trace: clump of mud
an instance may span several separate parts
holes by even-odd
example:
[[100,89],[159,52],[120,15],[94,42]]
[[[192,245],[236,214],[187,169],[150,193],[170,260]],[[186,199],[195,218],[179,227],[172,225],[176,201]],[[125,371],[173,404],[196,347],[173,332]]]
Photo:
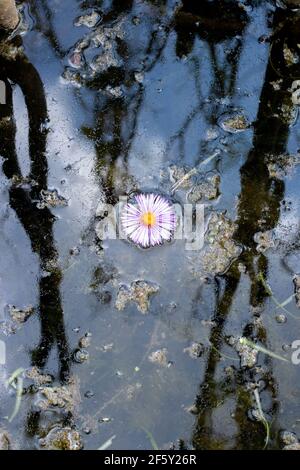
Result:
[[267,167],[271,178],[281,179],[292,174],[295,168],[300,162],[300,158],[299,154],[291,155],[293,154],[280,154],[272,155],[270,154],[267,159]]
[[11,180],[12,187],[25,189],[29,189],[33,187],[37,186],[38,183],[34,180],[27,176],[15,175],[14,174]]
[[215,275],[224,273],[229,267],[233,260],[239,256],[242,250],[242,248],[234,241],[233,236],[236,229],[235,223],[233,222],[223,214],[213,212],[209,220],[207,231],[205,236],[206,246],[205,246],[201,260],[203,270],[208,274]]
[[174,188],[187,191],[186,197],[189,203],[195,203],[202,200],[207,200],[207,201],[216,199],[220,193],[219,189],[220,185],[220,177],[218,173],[209,172],[206,174],[197,174],[200,172],[195,168],[189,168],[185,166],[181,167],[172,164],[169,168],[170,181],[173,183]]
[[9,313],[12,319],[15,323],[22,323],[26,322],[29,317],[33,314],[35,310],[33,306],[29,306],[23,309],[20,309],[14,306],[9,306]]
[[190,346],[183,349],[183,352],[188,354],[192,359],[196,359],[200,357],[203,354],[204,350],[204,345],[201,343],[195,342],[190,345]]
[[[100,16],[95,12],[91,14],[79,17],[74,25],[79,26],[83,25],[93,29],[91,32],[78,42],[74,47],[69,59],[72,69],[67,66],[63,74],[63,79],[76,85],[87,84],[100,74],[112,69],[122,68],[123,64],[123,60],[119,52],[120,44],[123,40],[124,36],[124,18],[121,18],[111,26],[105,25],[96,26],[100,21]],[[85,56],[90,56],[94,56],[92,60],[86,61]],[[79,69],[76,73],[72,68]],[[97,51],[96,55],[93,53]]]
[[11,447],[10,440],[8,433],[5,430],[1,429],[0,430],[0,450],[10,450]]
[[227,132],[234,133],[241,132],[249,128],[250,126],[249,122],[248,121],[244,115],[240,113],[236,113],[231,116],[222,117],[220,121],[220,127]]
[[36,405],[39,409],[44,411],[54,409],[60,409],[66,412],[74,413],[80,402],[81,401],[78,381],[74,378],[69,380],[69,382],[67,385],[59,386],[43,386],[39,387],[36,401]]
[[40,193],[40,201],[36,204],[39,209],[49,208],[64,207],[68,205],[67,201],[63,196],[59,195],[57,190],[56,189],[52,190],[46,190],[42,189]]
[[51,429],[47,435],[39,440],[40,447],[49,450],[81,450],[83,447],[83,443],[80,435],[78,431],[69,427],[64,427],[56,426]]
[[194,185],[188,193],[187,198],[189,202],[194,203],[198,202],[204,199],[208,200],[212,200],[217,198],[219,194],[220,176],[216,174],[212,175],[213,176],[208,176],[207,179]]
[[164,348],[159,350],[158,350],[151,353],[148,357],[149,361],[155,364],[157,364],[164,367],[167,367],[172,363],[168,360],[167,355],[168,352],[166,348]]
[[41,373],[39,369],[36,367],[32,367],[26,371],[26,377],[30,379],[31,379],[34,384],[35,385],[39,387],[43,385],[50,384],[53,380],[53,378],[49,375]]
[[263,253],[269,249],[271,248],[275,248],[275,244],[273,231],[269,230],[271,231],[261,232],[257,232],[254,236],[254,240],[257,244],[256,249],[259,252]]
[[91,28],[95,27],[100,20],[101,18],[100,14],[95,11],[85,15],[80,16],[75,20],[74,25],[75,26],[79,27],[80,26],[85,26],[89,28]]
[[21,328],[22,324],[26,322],[35,312],[35,308],[33,306],[29,306],[24,308],[18,308],[12,305],[7,305],[5,309],[5,319],[0,322],[0,331],[7,336],[12,335],[10,334],[15,334],[18,329]]
[[280,439],[283,445],[284,445],[283,450],[300,450],[300,444],[298,439],[295,433],[285,430],[280,432]]
[[149,311],[150,303],[149,297],[151,296],[159,291],[159,286],[153,283],[148,282],[143,280],[138,280],[133,282],[132,282],[130,286],[122,285],[120,286],[115,304],[115,307],[120,311],[126,307],[127,303],[132,302],[136,303],[138,309],[141,313],[145,314]]
[[243,342],[243,338],[237,338],[231,337],[229,341],[229,344],[234,347],[234,348],[238,353],[240,357],[240,361],[241,367],[246,368],[252,368],[256,365],[257,361],[258,351],[255,349],[249,346]]

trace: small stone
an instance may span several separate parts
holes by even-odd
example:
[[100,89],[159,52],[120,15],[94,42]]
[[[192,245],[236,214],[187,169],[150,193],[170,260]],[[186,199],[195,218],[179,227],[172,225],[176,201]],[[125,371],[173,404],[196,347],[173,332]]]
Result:
[[73,68],[78,69],[84,66],[85,63],[83,55],[79,52],[75,51],[70,55],[69,59],[69,63]]
[[79,346],[81,349],[85,349],[89,347],[91,343],[91,334],[87,333],[81,338],[80,338],[79,342]]
[[110,344],[103,345],[101,348],[103,352],[108,352],[112,350],[114,346],[114,343],[108,343]]
[[205,140],[207,141],[211,141],[217,139],[219,135],[219,131],[215,128],[209,128],[206,132]]
[[94,392],[93,392],[89,390],[85,392],[84,396],[87,398],[91,398],[95,395]]
[[189,355],[192,359],[196,359],[200,357],[203,353],[204,351],[204,347],[202,343],[195,343],[197,342],[193,343],[188,347],[183,349],[184,354],[185,353],[188,353]]
[[101,423],[108,423],[112,421],[112,418],[108,417],[101,417],[98,419],[99,423],[103,424]]
[[295,433],[285,430],[280,432],[280,439],[284,445],[289,445],[293,444],[298,443],[298,439]]
[[132,23],[135,25],[139,25],[141,20],[140,19],[138,16],[134,16],[132,19]]
[[85,427],[81,430],[87,435],[91,434],[91,429],[87,427]]
[[144,73],[142,72],[135,72],[134,75],[135,81],[140,84],[142,84],[144,80]]
[[275,318],[277,322],[277,323],[284,324],[282,323],[286,323],[287,319],[285,315],[283,314],[278,314],[278,316],[277,314]]
[[74,352],[74,361],[78,363],[82,363],[86,362],[89,358],[89,353],[87,350],[83,349],[79,349]]
[[169,362],[167,359],[167,349],[165,348],[158,350],[151,353],[148,357],[149,361],[153,363],[159,364],[161,366],[168,367],[169,363]]

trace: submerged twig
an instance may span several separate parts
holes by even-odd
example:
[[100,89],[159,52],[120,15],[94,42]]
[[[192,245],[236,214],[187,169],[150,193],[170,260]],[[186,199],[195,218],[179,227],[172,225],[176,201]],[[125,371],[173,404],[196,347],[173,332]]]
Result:
[[97,449],[100,450],[105,450],[112,446],[113,441],[116,437],[116,435],[114,435],[106,441]]
[[141,428],[146,434],[152,446],[153,450],[159,450],[159,448],[151,432],[146,429],[147,428],[142,427]]
[[262,273],[260,272],[257,277],[258,279],[262,284],[266,291],[278,308],[280,308],[287,314],[293,318],[300,321],[300,317],[296,316],[290,312],[290,311],[285,308],[285,305],[290,302],[290,298],[289,298],[282,302],[279,302],[276,297],[275,297],[271,288],[267,283]]
[[24,372],[24,368],[18,368],[17,370],[13,372],[13,373],[6,382],[6,387],[12,386],[16,391],[16,399],[14,409],[11,415],[7,420],[11,423],[18,413],[21,405],[22,396],[23,392],[23,379],[20,375]]
[[259,394],[257,389],[254,389],[254,395],[256,402],[259,414],[260,419],[264,426],[266,430],[266,434],[264,450],[267,446],[269,441],[270,433],[270,429],[269,424],[263,412],[261,405]]
[[221,151],[217,150],[215,152],[203,161],[198,165],[198,168],[194,168],[192,169],[181,178],[181,179],[174,183],[172,187],[171,188],[171,193],[175,192],[182,184],[192,176],[196,174],[197,174],[200,169],[200,167],[205,165],[211,161],[214,158],[220,154],[220,152]]

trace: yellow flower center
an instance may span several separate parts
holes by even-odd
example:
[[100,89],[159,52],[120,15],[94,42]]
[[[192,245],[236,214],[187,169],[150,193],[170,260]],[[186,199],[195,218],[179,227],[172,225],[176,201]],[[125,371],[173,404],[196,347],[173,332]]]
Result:
[[152,212],[146,212],[141,215],[141,222],[145,225],[149,227],[151,227],[155,225],[156,221],[156,217],[154,213]]

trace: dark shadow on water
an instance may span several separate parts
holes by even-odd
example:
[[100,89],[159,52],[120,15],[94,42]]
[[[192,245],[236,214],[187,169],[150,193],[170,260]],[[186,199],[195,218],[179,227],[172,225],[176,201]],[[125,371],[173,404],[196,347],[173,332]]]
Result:
[[[228,447],[239,449],[254,449],[263,448],[266,435],[266,431],[262,423],[249,418],[249,408],[255,407],[252,392],[246,389],[245,384],[257,384],[262,380],[265,386],[258,391],[264,396],[269,395],[267,410],[262,399],[262,406],[270,423],[272,422],[271,437],[276,434],[276,419],[278,408],[276,381],[272,369],[272,360],[266,356],[264,364],[267,368],[263,374],[258,372],[253,368],[247,369],[233,364],[233,376],[222,380],[216,379],[222,357],[222,348],[226,342],[224,331],[231,312],[231,307],[240,282],[241,275],[239,264],[244,265],[251,284],[249,304],[251,317],[240,335],[254,341],[258,341],[268,348],[268,333],[259,318],[268,294],[258,277],[258,273],[263,273],[264,277],[268,277],[268,261],[265,255],[256,251],[254,236],[258,231],[265,231],[275,228],[279,219],[281,202],[284,196],[284,182],[270,176],[268,165],[270,157],[284,154],[287,144],[290,122],[286,114],[292,111],[291,88],[292,82],[299,73],[299,66],[294,66],[292,71],[283,65],[283,44],[287,43],[294,52],[300,39],[300,21],[279,9],[274,13],[273,26],[274,35],[270,48],[270,54],[260,98],[260,104],[254,128],[253,146],[241,171],[241,189],[238,206],[237,227],[234,239],[245,247],[240,257],[231,266],[225,275],[216,279],[216,304],[213,319],[215,323],[211,330],[210,341],[212,346],[208,355],[205,374],[196,401],[197,419],[193,436],[193,445],[199,449],[210,449]],[[236,436],[228,442],[222,435],[222,430],[215,429],[213,422],[213,412],[217,408],[220,397],[224,400],[229,397],[235,397],[236,405],[234,416],[237,428]],[[273,83],[282,78],[280,89],[274,89]],[[235,355],[233,348],[231,355]],[[273,445],[272,439],[269,446]]]
[[[56,345],[58,350],[59,364],[59,379],[65,381],[69,375],[69,351],[64,324],[60,293],[60,285],[62,275],[58,265],[58,256],[53,235],[53,224],[55,219],[48,208],[39,209],[37,205],[41,190],[47,190],[47,178],[48,168],[46,156],[47,122],[47,109],[43,86],[39,74],[32,64],[28,61],[22,50],[21,37],[17,37],[11,42],[0,43],[0,78],[6,82],[7,100],[6,105],[0,106],[0,153],[4,160],[3,165],[3,171],[10,183],[9,198],[11,207],[16,213],[31,243],[32,249],[39,257],[41,276],[39,283],[39,304],[38,308],[41,327],[41,337],[39,345],[32,350],[32,365],[42,368],[46,366],[52,348]],[[24,96],[29,119],[29,150],[30,160],[29,189],[22,187],[22,177],[15,144],[16,125],[13,114],[12,91],[11,82],[19,86]],[[13,52],[17,45],[20,49],[14,59]]]

